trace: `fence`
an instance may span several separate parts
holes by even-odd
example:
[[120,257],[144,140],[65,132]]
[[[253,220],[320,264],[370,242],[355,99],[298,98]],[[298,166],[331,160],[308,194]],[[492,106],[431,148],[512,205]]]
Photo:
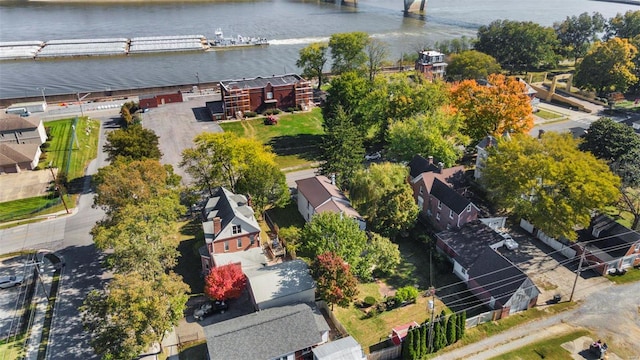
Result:
[[577,252],[569,245],[550,237],[540,230],[539,229],[535,229],[533,225],[526,220],[522,219],[519,225],[528,232],[535,235],[535,237],[551,247],[555,250],[559,252],[567,258],[571,259],[575,257]]
[[322,301],[316,301],[316,305],[321,309],[324,310],[329,317],[338,332],[340,332],[339,336],[341,337],[348,336],[348,332],[344,327],[338,320],[332,312],[328,307],[326,303],[327,302],[320,300]]
[[392,345],[392,346],[379,349],[379,350],[374,351],[367,355],[367,360],[390,360],[399,359],[401,355],[401,351],[402,347],[401,345]]
[[487,322],[493,321],[499,318],[502,310],[492,310],[487,312],[486,312],[470,318],[466,318],[466,328],[471,328]]

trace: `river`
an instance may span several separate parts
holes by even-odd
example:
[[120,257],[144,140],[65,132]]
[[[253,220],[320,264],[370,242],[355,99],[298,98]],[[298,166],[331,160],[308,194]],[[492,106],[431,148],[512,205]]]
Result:
[[69,39],[78,38],[102,38],[200,34],[212,39],[215,28],[220,28],[228,35],[240,34],[270,39],[271,45],[263,48],[249,48],[207,52],[163,54],[84,59],[0,61],[0,98],[9,98],[40,95],[43,87],[47,95],[183,84],[299,72],[295,65],[299,49],[312,42],[327,40],[332,33],[362,31],[389,43],[389,59],[398,60],[403,52],[411,52],[440,40],[463,36],[474,37],[478,27],[497,19],[532,21],[548,26],[569,16],[587,12],[599,12],[608,18],[629,10],[639,10],[638,6],[588,0],[545,0],[531,1],[507,0],[428,0],[426,15],[422,18],[402,16],[403,0],[360,0],[356,7],[309,0],[281,0],[217,2],[84,4],[78,3],[26,2],[8,2],[0,0],[0,41]]

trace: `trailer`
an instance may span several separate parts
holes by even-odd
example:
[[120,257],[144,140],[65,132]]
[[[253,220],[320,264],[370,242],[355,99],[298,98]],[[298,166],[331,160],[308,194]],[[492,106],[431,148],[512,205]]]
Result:
[[38,112],[42,112],[46,111],[47,103],[43,101],[38,101],[36,102],[32,102],[16,103],[9,106],[5,111],[7,113],[16,113],[21,111],[18,109],[23,109],[27,112],[30,113]]

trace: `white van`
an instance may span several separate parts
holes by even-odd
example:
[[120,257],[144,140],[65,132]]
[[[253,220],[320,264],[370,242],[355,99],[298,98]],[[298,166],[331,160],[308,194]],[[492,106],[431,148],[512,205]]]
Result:
[[25,108],[8,108],[5,112],[5,113],[10,114],[14,114],[18,115],[22,117],[26,117],[31,115],[31,113]]

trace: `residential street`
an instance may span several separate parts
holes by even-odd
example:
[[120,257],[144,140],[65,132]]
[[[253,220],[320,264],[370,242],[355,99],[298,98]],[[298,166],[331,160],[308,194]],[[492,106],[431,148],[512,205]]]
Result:
[[573,330],[568,325],[588,328],[604,341],[608,343],[612,353],[623,352],[632,356],[624,359],[640,359],[640,349],[638,345],[640,334],[640,282],[617,286],[611,285],[596,292],[582,300],[583,304],[576,309],[541,320],[526,324],[456,350],[444,354],[435,358],[440,360],[471,359],[477,360],[486,359],[515,350],[525,345],[558,335]]

